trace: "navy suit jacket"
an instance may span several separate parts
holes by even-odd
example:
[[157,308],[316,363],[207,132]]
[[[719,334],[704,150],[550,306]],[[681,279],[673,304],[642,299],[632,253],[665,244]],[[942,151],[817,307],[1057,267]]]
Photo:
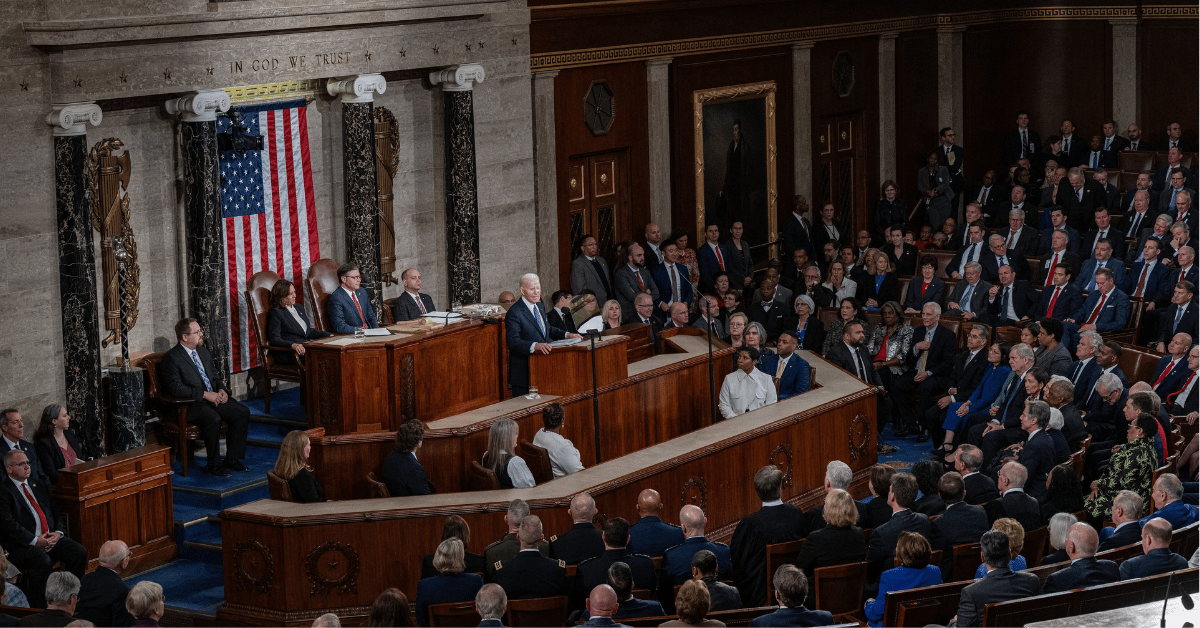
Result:
[[665,550],[662,566],[674,580],[674,584],[682,584],[691,578],[691,561],[696,552],[703,550],[708,550],[714,553],[718,564],[718,573],[732,574],[732,567],[729,548],[726,544],[710,542],[704,536],[694,536],[687,539],[680,545]]
[[[1038,254],[1040,243],[1040,233],[1033,227],[1026,225],[1021,229],[1020,234],[1013,246],[1010,250],[1021,256],[1033,256]],[[1011,232],[1011,228],[1007,227],[997,232],[1007,240]],[[1005,207],[1011,207],[1009,204]]]
[[836,623],[831,613],[820,610],[808,610],[804,606],[798,607],[782,607],[772,613],[758,617],[750,621],[749,626],[754,627],[795,627],[828,626]]
[[1105,551],[1141,542],[1141,535],[1142,527],[1139,521],[1132,521],[1117,529],[1106,527],[1101,530],[1100,534],[1101,540],[1098,551]]
[[1042,593],[1045,594],[1112,583],[1121,580],[1119,569],[1115,562],[1108,560],[1098,560],[1094,557],[1086,557],[1074,561],[1071,566],[1048,576],[1043,585]]
[[[934,377],[950,377],[954,367],[956,352],[956,339],[954,333],[947,328],[939,324],[934,332],[933,339],[928,350],[931,354],[926,362],[926,370],[930,371]],[[927,330],[925,325],[914,329],[912,339],[913,345],[925,341]],[[920,352],[910,351],[908,358],[909,364],[914,367],[919,360]],[[866,364],[869,371],[871,362],[867,361]],[[845,343],[836,343],[841,346]],[[849,372],[854,373],[853,368]]]
[[[1001,260],[989,249],[985,255],[981,256],[980,262],[982,269],[982,278],[986,281],[996,284],[999,280],[998,272]],[[1024,256],[1020,254],[1014,249],[1008,249],[1005,254],[1007,263],[1014,271],[1018,279],[1030,279],[1032,275],[1029,265]]]
[[535,307],[540,311],[548,333],[544,335],[522,297],[508,310],[505,317],[506,335],[506,343],[509,355],[509,383],[512,388],[527,388],[529,384],[529,366],[530,346],[535,343],[544,343],[565,338],[567,332],[549,324],[544,305],[539,302]]
[[[1080,289],[1069,282],[1064,286],[1049,317],[1061,321],[1071,316],[1082,305],[1083,297]],[[1055,286],[1041,288],[1041,294],[1038,305],[1034,312],[1037,315],[1030,318],[1040,318],[1046,315],[1055,291]]]
[[[658,287],[662,302],[668,302],[672,294],[672,287],[666,264],[659,264],[650,269],[651,275]],[[693,297],[692,289],[689,278],[689,272],[683,264],[675,263],[679,284],[680,302],[691,305]]]
[[[1067,232],[1068,238],[1068,244],[1066,251],[1079,255],[1083,255],[1080,250],[1081,242],[1081,237],[1079,231],[1070,225],[1067,225],[1062,228]],[[1044,255],[1048,253],[1052,250],[1052,237],[1054,230],[1053,228],[1042,229],[1038,252]],[[1075,263],[1074,266],[1077,270],[1079,265]]]
[[942,279],[935,276],[930,282],[923,296],[921,292],[921,286],[924,280],[922,276],[915,276],[908,286],[903,308],[907,309],[911,308],[921,312],[924,304],[933,302],[941,305],[945,292],[945,283]]
[[[1094,258],[1084,261],[1079,271],[1078,276],[1073,279],[1072,283],[1081,291],[1087,291],[1090,283],[1093,279],[1098,263]],[[1114,255],[1104,266],[1113,272],[1114,281],[1119,287],[1125,279],[1126,275],[1126,268],[1124,263]]]
[[[10,479],[2,478],[3,487],[0,491],[0,546],[10,552],[17,548],[22,548],[32,544],[36,527],[33,511],[28,506],[16,485]],[[48,491],[48,486],[32,476],[28,480],[31,492],[45,515],[50,532],[66,530],[66,521],[59,511],[55,502]]]
[[[1029,281],[1017,279],[1011,287],[1011,294],[1012,306],[1018,320],[1022,317],[1027,315],[1032,319],[1040,318],[1045,310],[1037,310],[1036,306],[1039,300],[1040,296]],[[1007,320],[1006,313],[1001,311],[1001,306],[1003,299],[1004,286],[999,285],[1000,290],[994,299],[988,302],[987,311],[992,325],[997,325],[1003,321]]]
[[[1166,280],[1171,273],[1169,268],[1160,261],[1155,263],[1147,275],[1143,296],[1148,301],[1159,302],[1165,295],[1169,295],[1175,289],[1173,284],[1169,287],[1165,286]],[[1144,258],[1140,258],[1127,269],[1123,283],[1118,285],[1126,295],[1133,295],[1139,283],[1145,264]]]
[[[1183,384],[1190,372],[1187,365],[1187,356],[1178,360],[1172,370],[1154,390],[1162,399],[1179,389]],[[1152,375],[1148,382],[1153,385],[1159,378],[1170,363],[1172,356],[1167,355],[1160,358]]]
[[339,286],[328,298],[326,306],[330,321],[331,331],[338,334],[353,334],[355,327],[375,328],[379,326],[366,289],[360,288],[354,292],[366,318],[365,322],[359,316],[358,311],[345,289]]
[[642,554],[654,557],[663,555],[666,550],[684,542],[683,530],[678,526],[666,523],[656,516],[643,516],[635,523],[630,526],[630,539],[626,549],[632,554]]
[[988,572],[985,577],[964,588],[960,595],[960,601],[955,626],[981,626],[985,608],[988,604],[1038,595],[1041,584],[1037,576],[1026,572],[1014,572],[1006,567]]
[[1024,444],[1016,461],[1027,467],[1028,477],[1026,484],[1028,494],[1035,499],[1039,499],[1046,493],[1046,477],[1057,463],[1052,436],[1043,428]]
[[[1052,262],[1053,252],[1047,249],[1039,259],[1038,269],[1034,281],[1035,285],[1045,287],[1047,278],[1050,273],[1050,269]],[[1082,260],[1069,246],[1063,253],[1060,263],[1066,264],[1070,267],[1072,279],[1080,274],[1080,269],[1082,265]]]
[[1069,376],[1076,383],[1074,397],[1077,408],[1081,406],[1088,397],[1100,375],[1102,370],[1097,361],[1093,358],[1086,365],[1082,367],[1082,371],[1079,375],[1077,381],[1075,378],[1075,371],[1080,368],[1080,362],[1076,361]]
[[390,496],[395,497],[402,496],[425,495],[436,493],[436,490],[429,481],[426,471],[411,452],[403,452],[393,451],[386,457],[382,470],[382,478],[388,489]]
[[[393,309],[393,320],[397,322],[411,320],[419,318],[423,315],[410,293],[406,291],[394,300]],[[431,312],[436,310],[433,300],[429,295],[422,293],[418,293],[426,312]]]
[[81,578],[79,597],[75,615],[92,622],[97,626],[115,626],[119,627],[132,626],[137,621],[125,608],[125,601],[130,588],[114,570],[101,566]]
[[[1125,233],[1111,223],[1106,237],[1109,241],[1112,248],[1112,253],[1111,258],[1123,260],[1127,252],[1127,246]],[[1083,259],[1090,259],[1094,257],[1094,246],[1099,232],[1098,228],[1093,227],[1084,234],[1080,242],[1080,249],[1078,252]]]
[[728,272],[731,267],[730,253],[727,243],[718,244],[726,270],[722,271],[716,256],[706,240],[696,250],[701,286],[711,286],[716,274],[723,272]]
[[[783,374],[779,381],[778,394],[778,399],[782,400],[807,391],[810,386],[810,365],[798,355],[794,353],[786,366]],[[772,353],[763,358],[759,363],[758,368],[772,378],[775,376],[780,358],[778,354]]]
[[1194,300],[1184,305],[1185,311],[1177,327],[1174,326],[1179,306],[1174,304],[1163,310],[1160,316],[1160,336],[1159,340],[1165,344],[1169,343],[1173,335],[1179,332],[1194,333],[1198,325],[1198,306]]
[[1187,559],[1173,552],[1168,548],[1157,548],[1141,556],[1128,559],[1120,564],[1119,571],[1122,580],[1136,579],[1189,568]]
[[[1105,302],[1104,306],[1095,321],[1096,329],[1100,332],[1119,331],[1125,328],[1128,321],[1130,310],[1130,304],[1129,297],[1119,289],[1114,288]],[[1084,325],[1098,305],[1101,297],[1100,290],[1091,292],[1083,304],[1071,317],[1080,325]]]
[[941,565],[943,580],[949,582],[953,574],[953,547],[960,544],[977,543],[982,535],[991,528],[983,507],[961,502],[957,502],[947,506],[945,510],[939,518],[931,522],[931,545],[933,550],[943,550],[943,560]]

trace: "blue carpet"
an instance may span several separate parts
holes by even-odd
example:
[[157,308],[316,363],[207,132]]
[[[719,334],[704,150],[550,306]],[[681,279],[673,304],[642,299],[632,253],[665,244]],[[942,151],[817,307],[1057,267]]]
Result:
[[149,580],[162,585],[167,607],[214,615],[217,609],[224,600],[222,565],[183,559],[179,559],[168,564],[126,580],[130,587],[143,580]]
[[266,414],[264,407],[264,401],[262,397],[243,400],[242,403],[250,409],[252,415],[267,416],[277,419],[293,421],[307,426],[307,419],[305,407],[300,403],[299,386],[295,386],[285,390],[272,392],[271,400],[272,404],[272,413]]
[[879,439],[886,445],[892,445],[898,448],[898,451],[887,454],[883,454],[878,457],[878,463],[887,464],[900,471],[908,471],[918,461],[932,458],[928,451],[933,447],[930,440],[918,440],[914,438],[896,438],[894,428],[889,424],[885,428]]

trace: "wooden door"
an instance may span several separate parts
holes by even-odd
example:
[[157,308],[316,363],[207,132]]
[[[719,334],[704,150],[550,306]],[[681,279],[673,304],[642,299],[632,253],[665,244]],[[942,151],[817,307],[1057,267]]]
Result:
[[[599,254],[608,260],[610,267],[614,266],[613,252],[617,243],[624,239],[631,228],[630,203],[630,188],[628,164],[628,148],[593,155],[572,157],[569,161],[565,186],[568,191],[569,237],[567,245],[570,249],[568,261],[579,254],[578,247],[582,235],[590,234],[597,238],[599,246]],[[561,267],[563,285],[569,285],[570,261]]]
[[866,185],[866,174],[862,148],[864,133],[862,112],[825,117],[817,125],[815,147],[816,178],[819,202],[814,206],[814,214],[819,214],[820,207],[826,203],[833,203],[838,226],[852,242],[855,231],[869,228],[870,221]]

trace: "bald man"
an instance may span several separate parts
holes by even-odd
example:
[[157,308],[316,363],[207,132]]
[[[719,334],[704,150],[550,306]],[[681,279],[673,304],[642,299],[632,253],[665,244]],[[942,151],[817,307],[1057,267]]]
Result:
[[695,552],[706,549],[713,552],[718,562],[718,572],[728,574],[732,572],[732,568],[729,547],[722,543],[711,542],[704,536],[707,519],[699,507],[689,504],[681,508],[679,516],[685,539],[683,543],[667,550],[664,554],[662,565],[674,580],[674,584],[679,585],[691,578],[691,563]]
[[1072,561],[1071,566],[1048,576],[1043,585],[1042,593],[1046,594],[1111,583],[1122,579],[1116,562],[1108,560],[1096,560],[1095,555],[1099,545],[1098,533],[1089,524],[1081,522],[1073,525],[1069,530],[1064,549]]
[[1156,517],[1151,519],[1141,529],[1141,540],[1143,555],[1122,562],[1119,569],[1121,577],[1125,580],[1146,577],[1188,568],[1188,561],[1182,556],[1171,551],[1170,546],[1173,533],[1171,523],[1162,518]]
[[639,515],[639,521],[629,527],[630,538],[627,551],[634,554],[642,554],[653,557],[663,556],[667,549],[683,543],[685,539],[682,529],[678,526],[666,523],[661,518],[662,504],[660,495],[655,489],[646,488],[639,493],[636,507]]
[[587,626],[622,627],[627,625],[614,622],[612,618],[618,608],[617,594],[613,588],[606,584],[602,584],[595,587],[591,592],[586,602],[587,611],[590,616],[587,622],[581,625]]
[[97,626],[133,626],[135,619],[126,608],[125,602],[130,589],[123,580],[120,574],[128,567],[130,560],[130,551],[126,544],[119,540],[109,540],[101,546],[99,554],[99,565],[93,572],[83,575],[75,616],[90,621]]
[[538,545],[543,537],[542,521],[535,515],[529,515],[522,519],[517,535],[520,543],[520,551],[513,558],[501,561],[496,564],[492,580],[503,588],[509,599],[527,599],[568,595],[569,589],[565,561],[547,558],[539,552]]
[[574,565],[584,560],[600,556],[605,551],[602,531],[596,528],[592,521],[597,511],[594,499],[584,491],[573,498],[568,510],[574,524],[567,532],[549,537],[553,555],[570,565]]

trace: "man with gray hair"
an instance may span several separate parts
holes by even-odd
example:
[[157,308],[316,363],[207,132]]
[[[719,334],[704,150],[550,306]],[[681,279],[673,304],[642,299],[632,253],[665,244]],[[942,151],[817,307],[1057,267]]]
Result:
[[[853,478],[853,472],[847,464],[839,460],[832,460],[827,465],[824,481],[824,491],[827,495],[831,490],[839,489],[848,491]],[[826,524],[824,517],[824,499],[820,504],[806,512],[806,530],[810,531],[823,528]],[[858,520],[863,521],[866,517],[867,505],[856,501],[855,504],[858,511]]]
[[1026,530],[1034,530],[1042,525],[1041,507],[1038,501],[1025,492],[1028,475],[1026,468],[1020,462],[1010,461],[1003,465],[998,474],[997,487],[1001,494],[999,498],[986,503],[984,507],[991,525],[998,519],[1006,517],[1014,519]]
[[504,627],[503,619],[506,612],[507,596],[504,590],[499,584],[489,583],[483,586],[476,595],[475,600],[476,611],[483,620],[477,626],[484,627]]
[[1142,524],[1138,521],[1142,515],[1143,500],[1137,493],[1123,489],[1114,498],[1111,510],[1111,517],[1115,527],[1104,527],[1099,534],[1100,543],[1099,551],[1106,551],[1140,542]]
[[1011,347],[1009,354],[1009,365],[1014,375],[1006,384],[993,406],[996,407],[996,414],[985,421],[968,429],[966,441],[981,448],[984,468],[988,468],[997,453],[1010,445],[1023,441],[1028,434],[1020,428],[1020,417],[1024,410],[1024,404],[1027,394],[1023,376],[1035,365],[1035,355],[1032,348],[1022,343]]
[[729,547],[722,543],[711,542],[704,536],[707,520],[702,510],[697,506],[689,504],[682,507],[679,514],[680,523],[685,537],[684,543],[666,550],[663,557],[662,566],[674,580],[674,584],[681,584],[691,577],[691,560],[695,553],[703,549],[713,552],[717,559],[720,573],[732,573],[732,568]]
[[126,610],[125,601],[130,589],[119,575],[128,567],[130,560],[130,552],[126,544],[119,540],[109,540],[101,546],[99,554],[99,567],[81,579],[80,592],[76,613],[81,618],[88,620],[98,626],[132,626],[136,619]]
[[1044,594],[1089,587],[1116,582],[1121,579],[1119,569],[1115,562],[1108,560],[1099,560],[1095,558],[1099,544],[1097,532],[1089,524],[1082,522],[1071,526],[1068,533],[1065,549],[1072,562],[1068,568],[1049,575],[1045,581],[1042,590]]
[[1025,412],[1021,416],[1021,427],[1028,435],[1016,460],[1026,468],[1028,476],[1028,495],[1039,500],[1045,493],[1047,476],[1058,462],[1053,441],[1047,429],[1050,418],[1050,407],[1046,402],[1038,400],[1027,400]]
[[982,561],[986,566],[987,572],[983,578],[964,588],[961,593],[958,613],[947,625],[964,627],[981,626],[985,607],[989,604],[1038,595],[1042,585],[1036,575],[1023,571],[1015,572],[1010,569],[1010,548],[1008,535],[998,530],[988,530],[980,539]]
[[592,523],[597,511],[594,499],[584,491],[573,498],[568,510],[573,522],[572,528],[565,533],[549,537],[553,555],[570,565],[577,564],[584,560],[600,556],[604,551],[603,533]]
[[[341,628],[340,618],[335,614],[331,613],[327,613],[320,616],[313,621],[312,628]],[[499,626],[503,624],[495,624]],[[480,625],[486,625],[481,623]]]
[[1093,436],[1095,441],[1106,441],[1109,435],[1113,435],[1116,424],[1116,417],[1125,407],[1129,394],[1119,376],[1114,373],[1104,373],[1097,380],[1095,387],[1096,392],[1084,418],[1085,429]]
[[21,619],[17,625],[22,626],[65,626],[73,621],[80,590],[80,580],[71,572],[59,571],[51,574],[46,582],[45,591],[46,608],[43,612],[27,616]]
[[541,289],[540,280],[536,274],[529,273],[522,276],[520,282],[521,299],[510,307],[505,317],[506,341],[509,357],[509,385],[514,397],[522,396],[528,393],[529,385],[529,356],[536,352],[544,354],[550,354],[550,341],[568,338],[580,338],[579,334],[567,332],[549,324],[544,306],[541,301]]
[[764,605],[767,601],[766,545],[802,539],[807,533],[806,517],[800,509],[781,500],[783,473],[772,464],[761,468],[754,476],[753,485],[762,505],[760,510],[742,519],[736,526],[730,545],[730,555],[733,566],[732,577],[744,603],[751,607]]
[[[520,544],[517,534],[523,519],[529,515],[530,511],[528,504],[520,499],[515,499],[510,502],[505,518],[508,533],[500,540],[492,543],[486,547],[483,554],[487,578],[491,580],[497,565],[517,555],[520,550]],[[550,544],[544,541],[538,542],[538,548],[542,556],[548,557],[550,552]]]
[[982,464],[982,452],[978,447],[968,444],[962,444],[956,449],[954,459],[954,468],[962,477],[966,493],[964,499],[965,503],[978,505],[1000,497],[995,480],[979,471]]
[[[1169,473],[1163,473],[1152,487],[1151,498],[1156,509],[1152,516],[1162,518],[1169,522],[1175,530],[1179,529],[1196,522],[1198,518],[1197,506],[1184,503],[1182,499],[1184,492],[1182,483],[1177,475]],[[1141,520],[1143,528],[1151,517],[1147,516]]]
[[[904,437],[916,434],[922,437],[918,418],[924,416],[934,404],[937,396],[944,393],[950,385],[954,366],[956,342],[954,333],[940,324],[942,309],[937,303],[926,303],[922,308],[921,318],[923,325],[913,330],[911,351],[907,352],[902,361],[907,367],[906,371],[893,379],[892,390],[894,409],[902,426],[895,436]],[[910,399],[916,395],[916,404]]]
[[539,553],[539,545],[543,538],[543,527],[540,518],[535,515],[528,515],[522,519],[518,532],[520,550],[516,556],[495,565],[493,581],[503,587],[507,595],[513,599],[528,599],[569,595],[569,587],[565,561],[547,558]]
[[1095,384],[1101,373],[1102,368],[1096,358],[1098,350],[1103,344],[1103,340],[1099,333],[1094,331],[1080,333],[1076,351],[1077,361],[1073,363],[1071,372],[1068,376],[1074,386],[1074,398],[1076,406],[1081,411],[1086,408],[1090,397],[1094,390]]

